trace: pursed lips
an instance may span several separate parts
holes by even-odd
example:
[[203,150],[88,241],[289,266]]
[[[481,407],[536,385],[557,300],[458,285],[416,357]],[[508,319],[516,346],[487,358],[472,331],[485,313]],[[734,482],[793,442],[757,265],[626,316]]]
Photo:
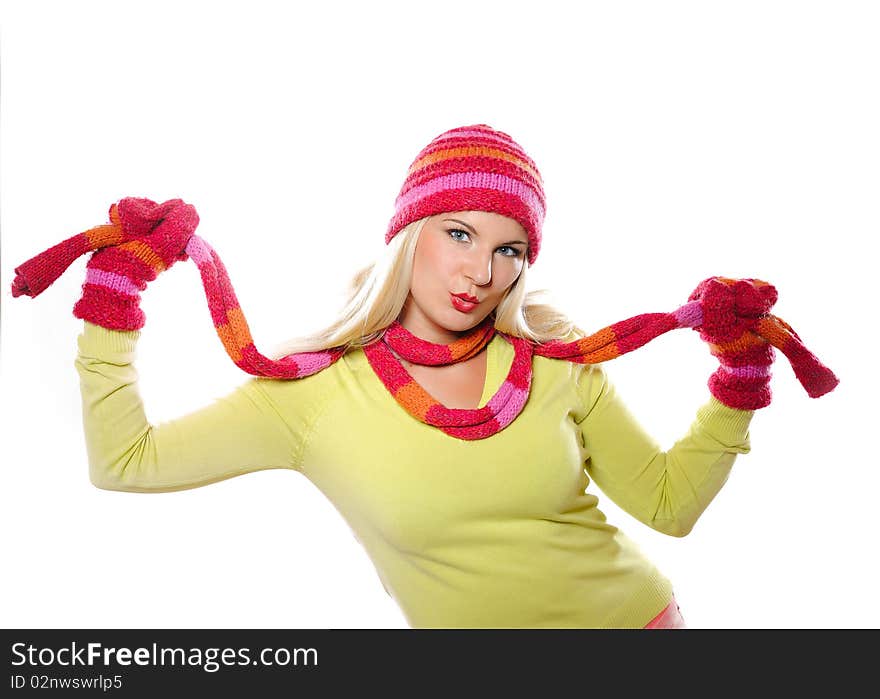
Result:
[[479,303],[479,300],[475,297],[471,296],[467,294],[452,294],[455,296],[467,302],[472,303]]

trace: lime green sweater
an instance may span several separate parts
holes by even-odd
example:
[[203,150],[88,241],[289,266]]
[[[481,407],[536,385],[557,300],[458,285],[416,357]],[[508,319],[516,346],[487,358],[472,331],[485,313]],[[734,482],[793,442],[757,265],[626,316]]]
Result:
[[[482,440],[462,441],[416,420],[394,401],[360,350],[349,352],[327,369],[299,380],[249,379],[230,394],[189,415],[153,426],[146,419],[133,363],[139,332],[115,332],[85,322],[75,365],[80,376],[84,425],[92,484],[103,489],[155,493],[197,487],[261,469],[282,468],[302,472],[335,505],[369,555],[385,587],[413,627],[643,627],[672,599],[672,585],[628,537],[605,519],[589,479],[624,510],[653,529],[674,536],[685,536],[726,480],[737,454],[750,451],[748,428],[753,412],[728,408],[713,398],[699,408],[687,434],[665,453],[631,416],[601,367],[535,356],[530,397],[517,420],[497,434]],[[497,335],[487,347],[487,377],[480,404],[484,406],[504,380],[513,357],[512,346]]]

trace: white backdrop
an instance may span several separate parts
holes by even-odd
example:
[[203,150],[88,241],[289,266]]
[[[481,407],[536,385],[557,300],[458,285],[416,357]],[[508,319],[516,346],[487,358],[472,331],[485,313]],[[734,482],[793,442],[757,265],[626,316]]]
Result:
[[[360,628],[407,627],[403,616],[382,588],[371,562],[331,503],[305,478],[294,471],[262,471],[189,491],[148,495],[101,491],[89,483],[74,353],[82,322],[72,317],[88,258],[82,257],[38,299],[11,298],[13,267],[63,239],[105,221],[108,205],[124,196],[186,199],[200,211],[199,232],[225,261],[258,347],[263,350],[329,322],[351,272],[378,253],[395,196],[413,156],[434,136],[453,126],[484,122],[509,133],[534,157],[544,176],[548,205],[542,251],[529,277],[589,332],[642,312],[671,311],[707,276],[759,277],[777,285],[779,314],[842,380],[836,391],[810,400],[780,352],[775,366],[772,403],[752,420],[752,453],[739,456],[729,481],[688,537],[676,539],[654,532],[621,511],[599,491],[602,508],[671,579],[691,628],[876,627],[880,624],[877,548],[878,456],[872,449],[877,397],[876,262],[880,149],[879,14],[871,2],[462,2],[278,3],[251,2],[3,2],[0,41],[2,285],[0,488],[0,624],[4,627],[239,627]],[[143,295],[147,323],[137,350],[140,387],[151,423],[166,421],[208,404],[249,378],[228,359],[213,329],[195,265],[183,262],[158,278]],[[677,330],[605,366],[632,410],[666,448],[684,434],[709,392],[705,383],[717,364],[694,332]]]

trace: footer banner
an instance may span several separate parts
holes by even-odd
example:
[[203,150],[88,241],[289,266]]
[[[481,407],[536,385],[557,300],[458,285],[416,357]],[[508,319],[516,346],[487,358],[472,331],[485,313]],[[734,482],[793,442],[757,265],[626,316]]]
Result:
[[569,688],[585,691],[610,681],[629,691],[641,687],[658,690],[674,679],[676,687],[694,672],[730,689],[768,686],[774,679],[790,690],[793,680],[809,678],[813,690],[821,687],[823,673],[833,679],[829,688],[839,693],[857,681],[857,674],[875,663],[867,654],[878,647],[875,631],[684,631],[661,633],[640,630],[508,629],[281,630],[63,629],[0,629],[6,675],[0,695],[7,697],[33,693],[74,693],[78,696],[188,696],[188,692],[223,692],[222,696],[266,696],[274,692],[348,690],[471,693],[481,686],[496,690],[506,687],[544,693]]

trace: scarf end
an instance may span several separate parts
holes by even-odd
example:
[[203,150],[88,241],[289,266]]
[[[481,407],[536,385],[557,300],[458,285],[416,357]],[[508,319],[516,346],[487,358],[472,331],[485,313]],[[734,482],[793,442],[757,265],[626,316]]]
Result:
[[110,234],[117,233],[115,227],[105,225],[71,237],[42,252],[15,268],[16,275],[11,285],[12,296],[17,297],[25,295],[33,298],[42,293],[80,256],[111,242],[110,236],[106,233],[105,228]]
[[796,376],[804,387],[811,398],[818,398],[832,391],[839,384],[839,380],[831,370],[816,360],[815,364],[805,367],[794,367]]

